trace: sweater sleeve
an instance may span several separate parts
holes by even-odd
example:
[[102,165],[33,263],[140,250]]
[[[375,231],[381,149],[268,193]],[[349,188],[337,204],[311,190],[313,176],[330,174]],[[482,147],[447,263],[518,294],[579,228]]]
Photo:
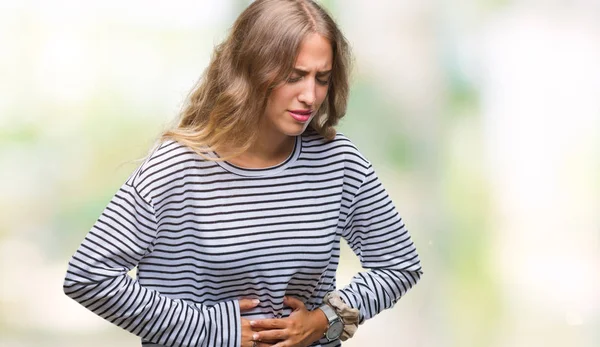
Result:
[[420,279],[422,272],[419,259],[415,247],[407,230],[392,202],[370,164],[365,177],[358,189],[350,206],[344,230],[343,236],[360,260],[365,271],[354,276],[349,285],[339,290],[341,298],[350,306],[359,310],[359,323],[361,324],[385,309],[390,308]]
[[239,305],[237,301],[224,302],[209,307],[179,299],[173,299],[141,285],[128,275],[128,271],[134,268],[151,247],[157,232],[157,223],[152,205],[144,199],[132,185],[125,183],[112,199],[70,260],[63,288],[67,295],[98,315],[152,343],[168,346],[221,346],[236,347],[240,345],[241,331]]

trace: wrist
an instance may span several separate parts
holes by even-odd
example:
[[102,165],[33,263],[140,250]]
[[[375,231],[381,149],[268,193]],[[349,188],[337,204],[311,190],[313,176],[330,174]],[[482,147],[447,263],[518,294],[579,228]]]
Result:
[[324,338],[331,342],[332,341],[340,338],[344,331],[344,324],[342,320],[335,310],[328,304],[324,304],[319,307],[319,310],[323,313],[327,320],[327,329],[324,334]]
[[319,308],[315,308],[312,312],[313,317],[311,317],[314,324],[315,329],[314,330],[317,335],[317,332],[320,339],[327,331],[329,327],[329,322],[325,313]]

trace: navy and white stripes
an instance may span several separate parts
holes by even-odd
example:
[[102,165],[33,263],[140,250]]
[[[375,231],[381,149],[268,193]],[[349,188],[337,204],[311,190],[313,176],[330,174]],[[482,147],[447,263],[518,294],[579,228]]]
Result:
[[[339,290],[343,300],[360,311],[361,322],[390,307],[419,280],[421,269],[416,250],[402,221],[369,163],[346,137],[339,135],[332,141],[326,141],[314,132],[297,137],[293,153],[284,163],[265,169],[245,169],[223,162],[205,160],[189,149],[175,142],[165,142],[135,171],[112,199],[71,260],[64,285],[65,293],[100,316],[141,337],[144,345],[167,346],[218,346],[239,347],[241,338],[240,315],[247,318],[287,317],[291,311],[282,304],[284,295],[294,296],[302,300],[309,310],[319,306],[327,292],[335,290],[335,274],[339,259],[339,240],[344,237],[368,270],[355,275],[350,285]],[[259,298],[260,305],[249,312],[240,312],[237,300],[242,298]],[[314,346],[340,346],[339,341],[328,343],[323,339]],[[137,280],[130,278],[126,272],[138,266]]]

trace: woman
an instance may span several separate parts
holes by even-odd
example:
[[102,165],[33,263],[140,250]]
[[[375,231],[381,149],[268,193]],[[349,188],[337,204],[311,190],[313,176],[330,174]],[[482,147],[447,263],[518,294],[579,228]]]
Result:
[[[350,337],[359,324],[391,306],[422,276],[417,253],[403,223],[369,163],[348,139],[333,129],[346,110],[350,56],[347,43],[331,17],[311,0],[256,0],[239,16],[228,38],[217,48],[203,79],[193,92],[177,126],[165,133],[158,146],[114,196],[69,263],[64,286],[65,293],[105,319],[141,337],[145,346],[340,346],[340,340]],[[368,270],[356,275],[347,287],[336,290],[335,276],[343,236]],[[126,274],[137,265],[136,281]]]

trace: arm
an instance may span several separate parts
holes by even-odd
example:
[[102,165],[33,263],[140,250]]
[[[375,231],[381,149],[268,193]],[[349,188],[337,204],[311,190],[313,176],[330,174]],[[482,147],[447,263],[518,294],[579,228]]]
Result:
[[343,232],[343,236],[360,260],[363,267],[368,270],[355,275],[349,285],[339,291],[341,298],[350,306],[359,310],[359,320],[360,324],[386,309],[391,307],[420,279],[422,272],[418,255],[404,224],[370,164],[366,174],[351,203]]
[[237,301],[219,303],[212,307],[206,307],[177,299],[172,299],[142,286],[126,273],[135,266],[148,250],[156,235],[157,226],[153,206],[142,198],[134,187],[126,183],[116,194],[86,237],[70,261],[64,284],[64,290],[66,294],[103,318],[151,342],[168,346],[240,346],[241,329],[240,324],[240,307]]
[[[374,172],[371,166],[369,166],[348,210],[343,236],[360,259],[362,264],[368,271],[357,274],[348,286],[339,291],[340,296],[348,306],[359,310],[359,324],[372,317],[383,310],[391,307],[419,280],[422,273],[416,250],[402,221]],[[257,341],[279,342],[272,347],[289,346],[305,346],[322,338],[329,325],[322,310],[307,311],[301,302],[286,297],[286,306],[294,307],[294,311],[289,318],[251,321],[251,325],[256,329],[265,330],[256,333],[253,338]]]

